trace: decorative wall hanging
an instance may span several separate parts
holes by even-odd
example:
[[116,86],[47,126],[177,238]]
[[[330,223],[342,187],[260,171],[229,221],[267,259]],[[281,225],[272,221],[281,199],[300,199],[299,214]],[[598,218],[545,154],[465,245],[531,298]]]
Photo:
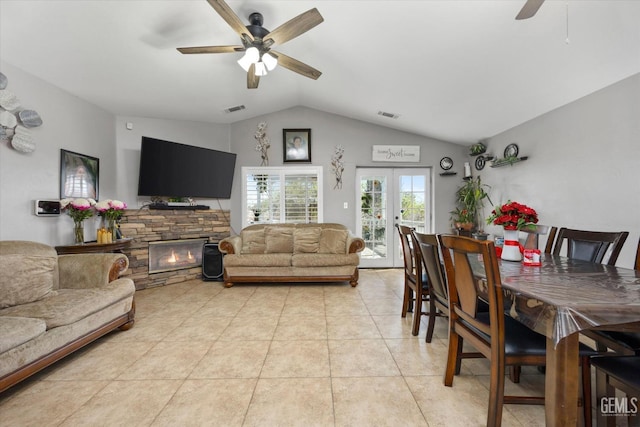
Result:
[[269,162],[268,154],[268,150],[270,147],[270,140],[266,134],[267,122],[260,122],[258,125],[257,130],[254,137],[257,141],[255,149],[261,153],[261,162],[260,166],[268,166]]
[[33,110],[20,110],[20,102],[16,95],[5,89],[8,85],[8,79],[4,74],[0,73],[0,141],[5,142],[9,142],[15,150],[24,153],[32,153],[35,149],[35,144],[31,135],[30,128],[38,127],[43,123],[41,118],[37,112]]
[[389,146],[385,145],[374,145],[373,148],[372,161],[387,162],[420,162],[420,146],[407,146],[393,145]]
[[60,168],[60,199],[73,198],[86,198],[98,200],[99,168],[99,159],[97,158],[61,149]]
[[334,187],[334,189],[342,189],[342,176],[344,169],[344,163],[342,159],[344,152],[344,147],[340,145],[337,145],[333,154],[331,163],[333,172],[335,176],[336,180]]
[[283,129],[283,162],[302,162],[311,163],[311,129]]

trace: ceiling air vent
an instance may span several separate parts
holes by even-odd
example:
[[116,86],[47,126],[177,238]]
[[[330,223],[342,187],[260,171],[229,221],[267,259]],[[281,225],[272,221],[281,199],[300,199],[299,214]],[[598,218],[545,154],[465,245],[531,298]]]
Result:
[[399,116],[399,114],[396,114],[382,111],[378,111],[378,115],[388,118],[397,119]]
[[238,106],[230,107],[224,110],[227,113],[231,113],[243,110],[246,108],[244,105],[240,105]]

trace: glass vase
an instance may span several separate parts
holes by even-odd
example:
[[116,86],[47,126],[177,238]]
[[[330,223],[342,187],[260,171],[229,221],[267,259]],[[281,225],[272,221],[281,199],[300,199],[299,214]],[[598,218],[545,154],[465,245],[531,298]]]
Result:
[[75,221],[74,224],[74,243],[77,244],[83,244],[84,242],[84,229],[83,222],[81,221]]
[[117,229],[116,220],[114,219],[107,219],[107,230],[111,235],[112,242],[113,240],[114,242],[117,238]]

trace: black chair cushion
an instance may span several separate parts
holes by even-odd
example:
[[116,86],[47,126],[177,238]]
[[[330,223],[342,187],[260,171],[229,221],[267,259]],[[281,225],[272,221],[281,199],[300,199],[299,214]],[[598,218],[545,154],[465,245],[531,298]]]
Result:
[[[546,353],[546,337],[536,332],[514,319],[505,315],[505,355],[512,356],[528,355],[533,356],[544,356]],[[579,349],[580,356],[590,356],[599,354],[598,352],[585,345],[580,342]],[[489,312],[479,312],[476,317],[479,320],[488,325],[489,323]],[[476,331],[488,340],[489,336],[481,332],[476,329]]]
[[602,356],[598,357],[593,357],[591,360],[592,365],[608,374],[609,376],[614,377],[619,381],[626,384],[631,388],[637,389],[640,393],[640,356],[616,356],[612,357],[608,356]]

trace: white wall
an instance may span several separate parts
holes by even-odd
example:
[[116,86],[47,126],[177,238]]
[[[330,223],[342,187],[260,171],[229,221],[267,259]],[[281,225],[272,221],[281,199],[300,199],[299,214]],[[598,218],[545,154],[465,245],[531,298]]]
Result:
[[[34,215],[34,199],[60,199],[60,148],[99,158],[100,164],[99,197],[114,193],[116,182],[116,166],[114,144],[114,116],[101,109],[4,62],[0,62],[0,69],[8,78],[8,90],[17,95],[23,107],[37,111],[43,119],[43,125],[34,129],[32,133],[36,146],[35,152],[28,154],[17,152],[6,143],[0,144],[0,240],[31,240],[53,245],[72,243],[73,223],[68,214],[57,217],[38,217]],[[97,221],[91,219],[86,221],[86,239],[93,235]]]
[[[467,149],[458,145],[391,129],[304,107],[297,107],[239,122],[231,125],[231,151],[237,153],[239,166],[260,166],[260,153],[255,150],[256,142],[254,134],[260,121],[267,121],[267,135],[270,139],[269,166],[283,166],[283,129],[300,128],[311,128],[311,164],[324,166],[324,222],[341,222],[355,232],[356,212],[356,186],[355,179],[356,167],[432,167],[435,207],[434,217],[435,231],[448,233],[450,213],[453,207],[455,190],[461,183],[463,162],[466,158]],[[419,145],[421,150],[419,163],[392,163],[372,162],[372,145]],[[237,166],[232,197],[232,226],[236,232],[241,229],[241,197],[241,170]],[[343,189],[334,189],[335,178],[331,170],[331,159],[336,145],[345,146],[344,160]],[[439,163],[443,156],[450,156],[459,175],[452,177],[441,177]],[[344,202],[348,202],[348,209],[343,208]]]
[[[229,135],[229,125],[197,122],[179,121],[126,116],[118,116],[115,120],[115,126],[118,170],[117,179],[117,196],[110,197],[126,201],[130,208],[140,207],[149,202],[149,197],[139,198],[137,193],[141,137],[145,136],[179,143],[230,152]],[[220,205],[217,200],[198,199],[197,203],[216,208],[229,209],[229,200],[220,200]],[[132,130],[126,128],[127,122],[131,124]],[[234,187],[238,184],[234,181]]]
[[[488,144],[490,151],[501,156],[504,149],[510,143],[518,143],[521,156],[530,156],[527,161],[511,166],[484,169],[481,174],[483,181],[492,186],[491,198],[496,205],[509,199],[529,205],[538,211],[541,224],[572,228],[602,231],[629,231],[630,235],[617,262],[618,266],[633,267],[640,231],[640,73],[574,102],[550,112],[491,138]],[[494,228],[492,232],[502,233]]]

